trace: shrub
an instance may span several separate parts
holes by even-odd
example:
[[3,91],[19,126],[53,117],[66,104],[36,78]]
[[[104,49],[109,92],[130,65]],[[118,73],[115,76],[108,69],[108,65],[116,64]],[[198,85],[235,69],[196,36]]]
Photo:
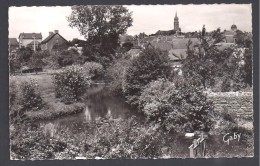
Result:
[[174,83],[175,85],[168,81],[161,79],[150,83],[142,93],[140,97],[140,109],[147,116],[150,121],[154,121],[160,124],[167,130],[184,131],[182,130],[191,131],[197,130],[204,131],[208,131],[211,127],[212,123],[210,113],[213,109],[213,104],[207,100],[207,98],[201,89],[196,86],[194,86],[192,82],[183,81]]
[[103,67],[100,63],[94,62],[87,62],[83,65],[85,74],[89,76],[93,79],[96,80],[96,79],[100,79],[103,75],[104,71]]
[[20,103],[22,107],[22,110],[25,111],[32,110],[36,111],[40,110],[43,106],[43,101],[38,90],[38,84],[36,80],[30,79],[32,80],[21,82],[21,85],[20,83],[19,87],[21,91],[21,98]]
[[71,103],[74,101],[79,101],[80,96],[81,96],[90,85],[90,78],[84,75],[83,71],[83,67],[79,67],[79,66],[74,65],[72,66],[66,67],[65,69],[53,75],[53,81],[55,89],[55,93],[56,97],[60,98],[66,103]]
[[73,64],[78,64],[80,63],[80,59],[79,54],[76,50],[72,49],[70,50],[64,50],[60,52],[60,54],[57,59],[58,63],[61,67],[65,67]]
[[147,84],[148,84],[152,81],[156,80],[160,78],[168,78],[171,72],[171,68],[168,55],[157,49],[151,48],[147,48],[141,52],[139,56],[135,57],[131,62],[129,66],[125,71],[124,76],[123,87],[123,91],[128,103],[134,106],[138,106],[138,99],[141,94],[141,92]]
[[153,158],[161,156],[162,154],[161,150],[164,144],[164,135],[156,125],[144,125],[138,124],[134,118],[131,118],[127,120],[120,119],[114,120],[109,120],[104,119],[96,122],[101,126],[96,129],[93,134],[90,135],[87,139],[92,148],[88,149],[87,153],[91,159],[91,157],[112,158]]
[[9,108],[11,108],[14,104],[17,98],[17,95],[18,89],[16,81],[12,79],[9,79]]

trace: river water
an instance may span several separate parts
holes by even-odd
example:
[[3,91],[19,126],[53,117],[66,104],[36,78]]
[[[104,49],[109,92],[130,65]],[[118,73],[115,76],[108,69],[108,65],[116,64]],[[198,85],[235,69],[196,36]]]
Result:
[[84,98],[86,106],[83,112],[76,114],[62,117],[52,120],[45,122],[44,123],[44,124],[49,123],[58,127],[67,128],[70,130],[75,131],[85,130],[86,125],[84,124],[91,123],[95,123],[95,121],[101,118],[111,118],[115,119],[120,118],[125,119],[130,117],[131,116],[135,115],[141,118],[141,115],[138,115],[135,110],[131,110],[130,106],[123,101],[125,100],[109,95],[108,89],[105,84],[94,84],[88,89]]

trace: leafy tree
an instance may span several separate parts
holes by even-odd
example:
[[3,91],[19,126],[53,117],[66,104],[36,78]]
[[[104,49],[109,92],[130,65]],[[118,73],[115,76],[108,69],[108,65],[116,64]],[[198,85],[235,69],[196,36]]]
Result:
[[122,45],[122,47],[126,50],[124,51],[128,51],[134,46],[132,42],[127,42]]
[[144,89],[146,85],[152,81],[156,80],[160,78],[168,78],[171,72],[171,67],[169,62],[169,58],[167,54],[158,49],[152,48],[145,48],[140,54],[140,55],[134,58],[127,69],[125,69],[123,85],[123,91],[128,103],[129,103],[134,106],[138,106],[138,100],[142,90]]
[[[67,18],[71,27],[75,27],[79,30],[80,34],[84,36],[87,40],[88,46],[86,47],[95,47],[90,49],[83,49],[87,52],[83,53],[86,57],[91,56],[95,54],[99,56],[108,58],[111,62],[110,56],[114,54],[115,49],[119,46],[118,40],[120,35],[125,33],[128,27],[130,27],[132,24],[131,12],[127,11],[129,10],[122,6],[108,6],[110,5],[103,6],[97,5],[99,6],[76,6],[72,7],[72,13]],[[95,53],[98,52],[98,54]]]
[[181,132],[186,131],[190,132],[196,130],[205,131],[209,131],[212,126],[211,113],[213,110],[213,103],[207,100],[206,94],[203,94],[203,89],[196,86],[195,80],[184,80],[182,79],[175,81],[175,83],[162,79],[160,79],[149,83],[143,91],[139,99],[141,111],[146,115],[149,121],[154,121],[159,124],[163,127],[168,131],[173,130]]
[[58,64],[62,67],[68,66],[74,64],[79,64],[81,63],[81,59],[78,52],[76,50],[72,49],[70,50],[65,50],[61,51],[59,55],[57,61],[58,59]]
[[184,60],[183,65],[183,69],[184,75],[187,79],[187,77],[196,79],[200,80],[201,86],[202,84],[204,88],[210,87],[208,86],[213,86],[215,82],[215,76],[216,76],[218,72],[218,68],[216,64],[219,60],[218,56],[220,55],[220,51],[221,50],[217,49],[216,44],[222,41],[223,41],[223,36],[219,29],[216,29],[218,30],[212,32],[212,37],[213,38],[209,39],[204,38],[204,36],[200,35],[200,44],[195,47],[191,48],[191,41],[188,42],[187,47],[187,58]]
[[17,52],[18,57],[20,61],[22,64],[23,65],[27,63],[30,59],[33,53],[34,52],[30,49],[32,48],[26,47],[21,47]]

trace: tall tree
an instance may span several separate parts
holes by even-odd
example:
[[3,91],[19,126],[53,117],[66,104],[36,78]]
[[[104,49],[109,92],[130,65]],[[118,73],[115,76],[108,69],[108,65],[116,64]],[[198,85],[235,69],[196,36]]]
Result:
[[[187,57],[184,61],[183,64],[183,68],[184,76],[187,78],[191,78],[198,80],[203,86],[205,88],[212,86],[215,82],[215,76],[217,75],[218,71],[217,72],[218,67],[216,64],[219,59],[218,58],[221,52],[217,49],[216,44],[222,41],[223,41],[223,36],[219,29],[216,29],[218,30],[212,32],[212,37],[209,39],[205,38],[202,34],[198,36],[200,36],[200,44],[197,45],[196,48],[192,48],[191,45],[191,41],[188,42],[187,47]],[[205,28],[204,26],[203,29]]]
[[132,16],[131,18],[132,13],[128,11],[128,9],[122,6],[103,6],[97,5],[99,6],[72,6],[72,13],[67,18],[70,27],[75,27],[79,30],[80,34],[86,38],[88,45],[92,46],[97,47],[100,54],[100,56],[108,56],[108,54],[114,54],[116,49],[119,45],[119,35],[124,34],[128,27],[132,26]]

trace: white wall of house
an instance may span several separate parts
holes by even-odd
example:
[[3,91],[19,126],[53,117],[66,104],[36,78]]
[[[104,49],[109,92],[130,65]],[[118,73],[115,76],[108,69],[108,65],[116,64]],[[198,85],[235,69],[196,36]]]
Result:
[[[21,47],[22,46],[26,47],[27,45],[33,41],[34,41],[34,39],[19,39],[19,43]],[[41,39],[35,39],[35,41],[41,42],[43,40]]]

